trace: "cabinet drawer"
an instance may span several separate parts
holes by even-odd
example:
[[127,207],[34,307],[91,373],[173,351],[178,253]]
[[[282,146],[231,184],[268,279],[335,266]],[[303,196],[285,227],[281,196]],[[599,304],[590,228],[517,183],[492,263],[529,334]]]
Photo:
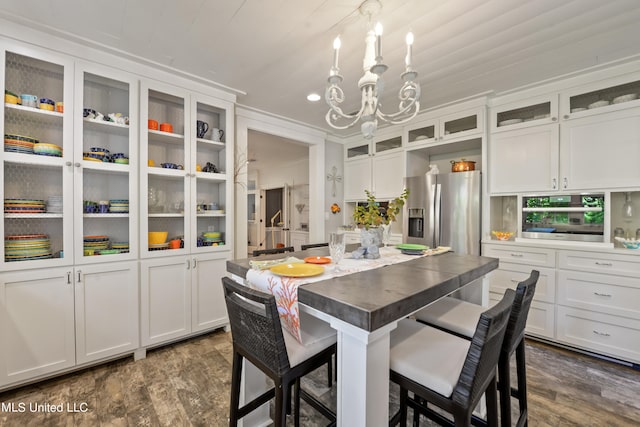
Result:
[[565,269],[620,275],[636,277],[640,277],[640,258],[633,255],[629,255],[602,253],[594,253],[571,251],[559,251],[559,267]]
[[526,264],[532,266],[555,267],[555,250],[549,249],[517,246],[497,245],[485,245],[483,255],[490,257],[498,258],[502,261],[522,264]]
[[[503,295],[507,288],[515,289],[518,283],[528,278],[533,268],[527,265],[501,262],[499,268],[493,271],[487,276],[490,284],[490,291]],[[556,287],[555,270],[550,268],[536,267],[540,274],[536,289],[533,300],[552,303],[555,303],[555,291]]]
[[[531,305],[527,320],[525,331],[527,334],[544,338],[554,339],[555,323],[555,309],[554,304],[539,302],[534,300]],[[500,301],[503,295],[503,294],[490,292],[489,296],[490,300],[490,305],[492,306]]]
[[640,279],[599,274],[559,270],[558,275],[558,303],[572,307],[590,310],[616,315],[629,317],[640,320]]
[[640,321],[636,320],[562,306],[558,306],[557,339],[562,342],[636,363],[640,363]]

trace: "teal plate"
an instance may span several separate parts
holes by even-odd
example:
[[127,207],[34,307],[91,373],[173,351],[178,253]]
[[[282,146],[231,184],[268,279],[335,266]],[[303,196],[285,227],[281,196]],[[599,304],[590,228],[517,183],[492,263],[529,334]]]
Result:
[[424,245],[418,244],[399,244],[395,246],[397,247],[395,248],[402,250],[407,250],[414,251],[425,250],[429,249],[429,247]]

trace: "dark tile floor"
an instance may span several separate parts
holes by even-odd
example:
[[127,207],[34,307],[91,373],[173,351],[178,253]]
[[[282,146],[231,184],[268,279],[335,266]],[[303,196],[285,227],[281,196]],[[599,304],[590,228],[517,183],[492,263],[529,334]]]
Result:
[[[135,362],[131,357],[0,394],[0,426],[227,426],[231,355],[230,334],[218,331],[148,352],[146,359]],[[530,426],[640,426],[640,372],[615,364],[559,349],[536,342],[527,343]],[[335,407],[335,388],[329,389],[326,385],[326,372],[317,372],[305,379],[304,386],[331,406]],[[326,425],[326,420],[302,402],[301,424],[306,427]],[[30,412],[29,404],[48,404],[53,405],[63,404],[79,410],[86,408],[87,412]],[[393,413],[397,408],[397,388],[391,386],[390,409]],[[11,403],[18,411],[21,404],[25,405],[25,412],[8,412]]]

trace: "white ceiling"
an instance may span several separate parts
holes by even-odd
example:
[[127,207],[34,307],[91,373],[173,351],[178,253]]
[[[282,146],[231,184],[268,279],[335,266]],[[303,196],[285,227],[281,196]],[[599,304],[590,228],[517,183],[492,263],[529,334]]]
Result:
[[[332,57],[332,43],[337,34],[341,36],[340,68],[345,78],[346,111],[356,110],[359,105],[356,83],[361,74],[366,20],[357,10],[362,0],[119,0],[97,1],[75,0],[21,0],[1,2],[0,17],[87,44],[130,53],[238,90],[240,104],[330,130],[323,121],[327,108],[323,101],[313,104],[306,100],[306,95],[313,91],[323,94]],[[382,0],[383,8],[377,19],[384,25],[383,56],[390,68],[385,75],[386,88],[383,109],[395,107],[394,94],[398,91],[405,53],[404,38],[409,29],[415,33],[414,62],[422,89],[422,105],[426,108],[492,90],[499,92],[640,53],[640,0]]]

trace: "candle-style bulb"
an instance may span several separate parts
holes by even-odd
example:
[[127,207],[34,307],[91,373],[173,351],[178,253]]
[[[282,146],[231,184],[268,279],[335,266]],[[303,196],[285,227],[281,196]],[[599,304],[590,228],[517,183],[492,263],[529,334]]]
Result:
[[334,50],[333,65],[331,72],[331,74],[337,74],[338,70],[338,55],[341,44],[340,38],[339,36],[334,39],[333,46]]
[[380,22],[379,22],[375,25],[375,29],[374,29],[376,37],[376,52],[377,60],[381,62],[381,37],[383,30],[383,28]]
[[409,32],[406,37],[407,49],[407,54],[405,60],[405,62],[407,70],[411,67],[412,57],[412,46],[414,39],[413,33]]
[[414,37],[412,32],[408,32],[406,38],[406,44],[408,45],[412,45],[414,41]]

